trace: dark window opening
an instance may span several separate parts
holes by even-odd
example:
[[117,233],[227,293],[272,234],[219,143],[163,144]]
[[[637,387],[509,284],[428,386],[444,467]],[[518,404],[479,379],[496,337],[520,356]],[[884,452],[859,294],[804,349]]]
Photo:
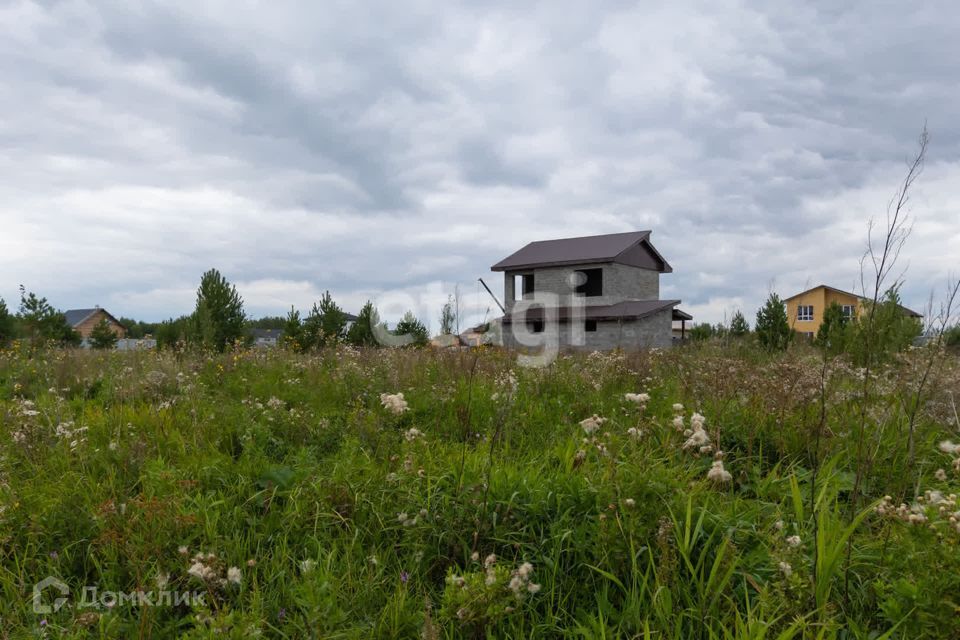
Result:
[[534,293],[534,274],[523,274],[522,277],[521,290],[523,297]]
[[535,320],[533,321],[528,321],[527,326],[528,330],[532,333],[542,333],[544,330],[544,322],[541,320]]
[[588,297],[593,297],[602,296],[602,268],[596,268],[592,269],[578,270],[577,273],[579,283],[575,289],[575,293]]
[[585,332],[595,332],[597,329],[597,321],[588,319],[589,320],[585,320]]

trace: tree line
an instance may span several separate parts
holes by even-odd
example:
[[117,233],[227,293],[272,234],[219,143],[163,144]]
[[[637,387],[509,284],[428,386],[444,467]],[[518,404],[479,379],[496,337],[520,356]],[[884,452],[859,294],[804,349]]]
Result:
[[211,269],[202,276],[193,313],[159,323],[151,327],[144,325],[138,329],[152,329],[159,348],[194,346],[220,351],[235,346],[242,346],[251,342],[251,329],[278,329],[282,331],[280,341],[283,346],[295,351],[304,352],[337,344],[351,344],[357,346],[377,346],[381,341],[378,336],[407,336],[409,345],[425,345],[429,338],[427,327],[409,310],[391,331],[381,319],[372,302],[366,302],[353,322],[348,322],[348,317],[327,290],[304,317],[293,306],[285,317],[270,316],[255,320],[248,318],[244,309],[243,300],[236,288],[217,269]]
[[[352,323],[327,290],[304,318],[292,307],[286,316],[269,316],[258,319],[249,318],[245,312],[243,300],[236,288],[215,268],[202,274],[193,313],[153,324],[122,317],[118,321],[126,328],[128,338],[138,339],[154,337],[159,348],[197,347],[219,351],[251,343],[253,329],[282,329],[281,343],[292,350],[304,352],[340,343],[361,346],[375,346],[391,338],[404,338],[400,342],[414,346],[426,345],[429,339],[428,328],[409,310],[391,331],[381,319],[373,303],[368,300]],[[64,313],[51,305],[48,300],[28,291],[21,285],[19,308],[13,313],[0,297],[0,348],[17,339],[33,347],[50,345],[68,347],[81,345],[82,337],[68,322]],[[118,339],[108,323],[104,320],[92,330],[87,342],[94,348],[114,348]],[[456,321],[451,301],[447,302],[441,314],[441,331],[450,333]]]

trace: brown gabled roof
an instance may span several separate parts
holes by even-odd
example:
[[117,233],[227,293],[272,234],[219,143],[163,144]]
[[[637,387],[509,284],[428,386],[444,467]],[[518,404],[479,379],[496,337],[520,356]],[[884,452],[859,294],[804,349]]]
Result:
[[649,241],[651,230],[531,242],[524,247],[491,267],[492,271],[502,271],[541,267],[613,262],[617,262],[668,273],[672,272],[672,268]]
[[[833,287],[823,284],[821,284],[784,299],[784,303],[804,295],[818,289],[823,288],[838,293],[854,297],[860,300],[867,301],[868,298],[858,294]],[[902,305],[898,305],[905,315],[917,318],[922,318],[923,315]]]
[[72,327],[78,326],[97,312],[102,312],[117,325],[123,326],[121,322],[111,314],[101,307],[96,307],[89,309],[72,309],[63,312],[67,322]]
[[[643,318],[665,309],[672,308],[679,304],[681,300],[652,300],[634,301],[630,300],[608,305],[589,305],[576,310],[576,314],[582,313],[583,319],[598,320],[633,320]],[[507,313],[502,320],[503,324],[510,324],[516,320],[520,322],[538,320],[543,319],[545,310],[543,306],[531,306],[523,311]],[[571,306],[557,308],[557,317],[560,322],[568,321],[575,311]]]

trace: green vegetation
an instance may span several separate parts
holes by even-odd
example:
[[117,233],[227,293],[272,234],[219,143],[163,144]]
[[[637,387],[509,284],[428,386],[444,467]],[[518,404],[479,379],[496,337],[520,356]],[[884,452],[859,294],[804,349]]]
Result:
[[337,344],[343,340],[346,330],[346,315],[333,299],[329,291],[325,291],[319,303],[314,304],[310,313],[304,321],[301,330],[300,346],[303,351]]
[[755,329],[760,345],[769,351],[781,351],[786,349],[794,337],[794,332],[790,327],[787,317],[785,304],[776,293],[771,293],[764,306],[757,311]]
[[243,308],[243,301],[236,289],[214,268],[203,274],[197,293],[196,309],[190,319],[190,324],[192,331],[191,337],[200,345],[222,352],[227,346],[247,340],[245,328],[246,317]]
[[750,328],[743,314],[739,309],[734,314],[731,321],[729,332],[731,336],[738,337],[743,337],[750,333]]
[[94,327],[90,334],[90,346],[95,349],[113,349],[118,342],[118,338],[111,327],[110,323],[104,318]]
[[407,311],[401,319],[396,325],[392,333],[395,336],[403,338],[406,343],[412,346],[422,346],[427,344],[429,337],[429,333],[426,327],[411,311]]
[[7,346],[16,336],[16,331],[15,318],[10,312],[4,300],[0,297],[0,348]]
[[[795,345],[784,352],[707,342],[658,353],[566,355],[543,369],[519,369],[512,354],[496,350],[359,349],[345,345],[302,354],[287,350],[110,352],[11,348],[0,353],[0,620],[10,637],[125,638],[137,637],[538,638],[960,638],[957,493],[960,445],[955,445],[960,368],[956,357],[928,346],[909,350],[879,365],[866,396],[861,393],[862,374],[847,358],[828,358],[811,346]],[[85,585],[103,592],[200,592],[204,601],[161,606],[78,607]],[[48,575],[65,580],[74,606],[39,615],[32,610],[31,588]],[[925,387],[916,372],[933,357],[938,363]],[[861,415],[870,447],[858,447]],[[904,445],[908,429],[917,444],[913,456]]]

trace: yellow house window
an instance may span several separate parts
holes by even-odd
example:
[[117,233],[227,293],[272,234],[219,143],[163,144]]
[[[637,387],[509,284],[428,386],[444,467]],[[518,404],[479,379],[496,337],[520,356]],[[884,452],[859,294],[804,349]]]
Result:
[[844,317],[848,319],[854,317],[855,309],[854,305],[842,305],[842,310]]
[[814,318],[814,309],[812,305],[798,305],[797,310],[797,321],[812,321]]

